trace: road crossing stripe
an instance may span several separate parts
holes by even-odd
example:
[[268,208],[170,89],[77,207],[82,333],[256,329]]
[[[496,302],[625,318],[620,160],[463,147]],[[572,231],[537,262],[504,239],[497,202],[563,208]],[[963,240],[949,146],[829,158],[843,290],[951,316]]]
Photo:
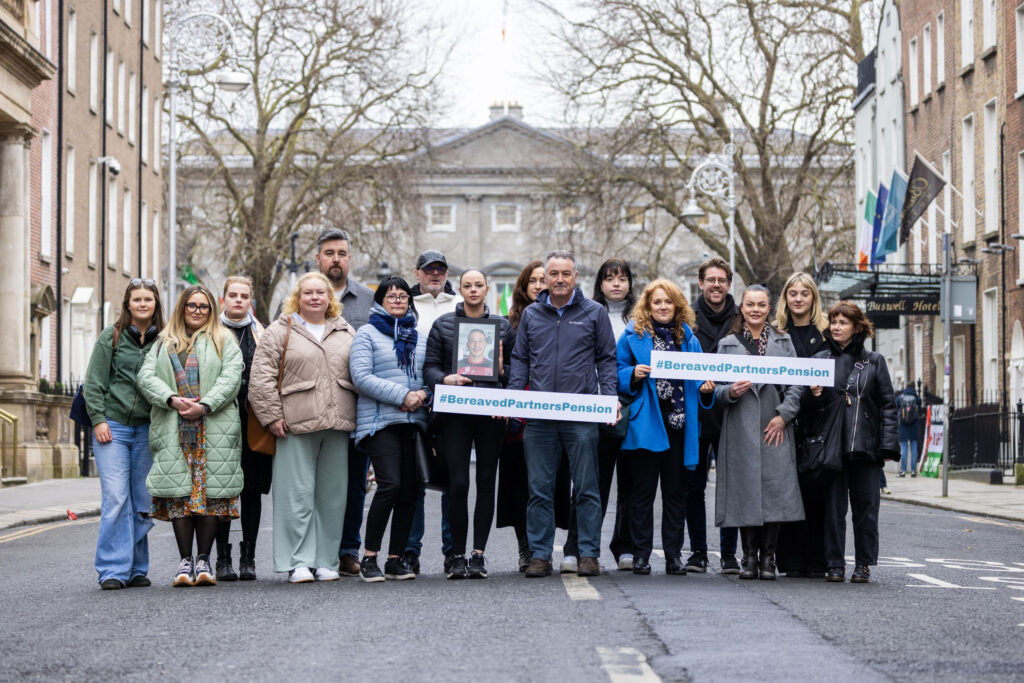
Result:
[[906,587],[932,587],[977,590],[995,590],[995,588],[987,587],[972,587],[962,586],[944,581],[924,574],[910,573],[906,575],[931,585],[921,585],[907,584]]
[[638,649],[625,647],[621,648],[598,647],[597,650],[602,662],[601,666],[608,676],[612,683],[656,683],[662,680],[654,671],[647,662],[646,658]]
[[39,527],[35,527],[15,532],[0,538],[0,543],[4,543],[17,540],[53,529],[65,526],[99,522],[99,518],[90,518],[71,521],[62,522]]
[[576,601],[591,600],[601,600],[600,594],[590,583],[586,577],[582,577],[575,574],[564,573],[560,574],[566,591],[571,599]]

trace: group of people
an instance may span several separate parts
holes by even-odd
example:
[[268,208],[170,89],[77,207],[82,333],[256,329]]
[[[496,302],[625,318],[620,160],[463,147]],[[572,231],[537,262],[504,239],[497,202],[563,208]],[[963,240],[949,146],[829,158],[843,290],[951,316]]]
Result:
[[[273,321],[264,328],[252,313],[252,281],[229,276],[220,299],[200,284],[184,289],[166,325],[155,282],[133,278],[125,293],[119,318],[97,339],[83,389],[102,489],[102,509],[95,563],[102,589],[150,586],[147,534],[155,518],[171,522],[180,554],[175,587],[256,579],[255,553],[263,495],[273,493],[273,568],[294,583],[337,580],[342,574],[373,582],[415,579],[423,550],[425,488],[416,461],[427,451],[448,470],[441,502],[443,567],[447,579],[487,578],[486,550],[492,526],[514,528],[519,550],[518,568],[528,579],[550,575],[556,526],[568,530],[559,570],[589,576],[600,573],[601,532],[613,480],[618,481],[611,548],[618,569],[650,574],[656,496],[660,482],[664,568],[671,575],[708,571],[705,492],[710,464],[716,462],[715,524],[720,528],[720,571],[747,579],[774,579],[777,572],[844,582],[847,506],[852,506],[856,557],[852,581],[867,582],[878,555],[879,476],[884,459],[900,459],[896,403],[885,360],[865,347],[873,326],[856,304],[843,301],[824,313],[813,279],[801,272],[790,277],[772,310],[771,293],[761,285],[748,285],[737,303],[731,295],[733,272],[726,261],[712,257],[699,268],[699,294],[692,306],[677,284],[657,278],[637,293],[629,263],[615,257],[600,265],[590,299],[584,294],[573,254],[561,250],[526,265],[515,284],[507,317],[492,313],[485,302],[491,285],[482,269],[466,268],[453,288],[444,254],[428,250],[417,258],[414,285],[390,275],[371,290],[349,278],[350,245],[347,233],[331,228],[317,238],[317,271],[301,275]],[[780,385],[748,381],[678,380],[651,376],[653,351],[834,358],[835,386]],[[607,423],[471,415],[433,410],[434,390],[439,385],[618,396],[617,415]],[[273,437],[273,454],[254,450],[247,436],[262,428]],[[236,574],[229,539],[231,520],[240,517],[242,537]],[[377,487],[363,521],[367,474],[371,465]],[[476,486],[470,545],[470,473]],[[382,569],[378,556],[390,521],[390,535]],[[681,558],[687,528],[691,555]]]

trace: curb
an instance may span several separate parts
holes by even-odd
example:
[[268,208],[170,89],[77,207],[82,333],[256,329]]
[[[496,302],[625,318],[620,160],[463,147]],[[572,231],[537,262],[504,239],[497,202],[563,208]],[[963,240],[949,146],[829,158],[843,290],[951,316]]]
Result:
[[940,503],[934,503],[913,499],[903,498],[890,494],[886,496],[883,494],[882,500],[888,500],[917,506],[970,515],[995,518],[1019,523],[1024,522],[1024,517],[1017,516],[1013,516],[1007,513],[993,512],[979,512],[971,510],[967,510]]
[[[0,521],[0,530],[3,530],[22,527],[67,520],[67,514],[48,513],[29,519],[24,519],[6,524]],[[72,511],[79,519],[100,516],[100,508],[96,507],[82,511]]]

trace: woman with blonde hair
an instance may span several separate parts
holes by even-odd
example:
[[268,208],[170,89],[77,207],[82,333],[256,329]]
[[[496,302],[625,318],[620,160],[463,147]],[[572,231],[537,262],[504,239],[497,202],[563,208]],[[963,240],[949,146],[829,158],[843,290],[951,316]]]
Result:
[[273,545],[274,571],[288,573],[290,583],[338,580],[339,554],[347,495],[349,434],[356,426],[356,395],[349,371],[349,356],[355,332],[344,318],[329,280],[318,271],[302,275],[284,303],[280,317],[268,326],[262,336],[254,357],[248,396],[256,417],[276,438],[276,451],[273,461]]
[[617,343],[618,387],[620,392],[635,397],[630,406],[629,425],[621,447],[630,456],[633,483],[630,498],[630,534],[635,545],[632,571],[636,574],[650,574],[649,558],[653,548],[653,510],[659,479],[662,493],[662,539],[667,575],[686,575],[686,570],[681,557],[686,509],[684,470],[696,470],[698,462],[698,425],[699,393],[712,393],[715,385],[710,381],[655,379],[651,377],[651,355],[653,351],[665,351],[701,353],[701,346],[694,332],[696,316],[680,289],[668,279],[656,279],[645,288],[632,312],[631,319]]
[[823,348],[824,338],[822,333],[828,326],[828,321],[822,309],[820,294],[813,277],[804,272],[797,272],[790,276],[783,287],[782,293],[776,304],[775,328],[790,335],[798,357],[811,357]]
[[[219,321],[215,296],[205,287],[197,285],[185,289],[157,343],[148,354],[137,376],[139,389],[151,405],[150,443],[153,461],[146,483],[153,498],[152,517],[172,522],[181,560],[174,581],[174,586],[215,585],[216,581],[209,559],[220,518],[238,518],[237,496],[244,485],[240,462],[241,430],[235,399],[240,385],[243,362],[237,343]],[[196,541],[197,557],[192,561],[193,537]]]

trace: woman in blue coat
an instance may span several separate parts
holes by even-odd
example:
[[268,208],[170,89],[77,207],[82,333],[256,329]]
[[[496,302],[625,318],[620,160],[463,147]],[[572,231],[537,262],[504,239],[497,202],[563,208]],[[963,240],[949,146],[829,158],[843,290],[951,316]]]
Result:
[[630,406],[629,425],[622,447],[632,459],[633,482],[630,511],[630,532],[636,547],[633,566],[634,574],[650,574],[649,559],[653,544],[653,508],[660,476],[662,497],[662,537],[667,574],[686,575],[686,570],[681,558],[684,530],[686,500],[682,477],[684,468],[694,470],[698,462],[698,419],[699,393],[712,393],[715,384],[710,381],[655,379],[651,377],[651,351],[701,352],[700,344],[694,333],[695,315],[679,287],[665,279],[657,279],[647,286],[633,311],[632,320],[617,342],[617,356],[619,391],[634,397]]

